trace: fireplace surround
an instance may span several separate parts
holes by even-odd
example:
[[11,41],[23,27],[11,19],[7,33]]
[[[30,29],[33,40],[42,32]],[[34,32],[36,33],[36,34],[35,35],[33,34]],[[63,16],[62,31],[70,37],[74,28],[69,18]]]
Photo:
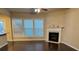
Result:
[[60,43],[61,41],[61,28],[51,28],[47,30],[47,41],[46,39],[47,42],[56,43]]

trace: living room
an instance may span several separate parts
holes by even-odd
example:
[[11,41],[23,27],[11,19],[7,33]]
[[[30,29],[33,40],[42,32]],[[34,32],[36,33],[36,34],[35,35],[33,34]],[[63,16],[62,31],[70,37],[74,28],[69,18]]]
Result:
[[[3,39],[6,39],[2,42],[4,42],[1,46],[1,50],[8,51],[6,50],[11,51],[30,51],[28,50],[33,51],[75,51],[79,50],[78,40],[79,36],[78,37],[79,31],[78,33],[79,28],[78,27],[79,23],[77,22],[79,22],[78,18],[79,20],[78,14],[79,16],[79,9],[77,8],[1,8],[0,11],[0,20],[2,25],[2,21],[4,25],[3,26],[3,34],[1,33],[0,37],[5,36],[7,36]],[[50,33],[56,34],[57,32],[58,34],[58,38],[57,36],[55,40],[54,37],[50,35]],[[37,12],[35,12],[35,9],[37,9]],[[53,41],[52,38],[54,39]],[[29,48],[24,48],[27,47]],[[40,9],[40,13],[39,11]],[[51,38],[49,37],[51,36]]]

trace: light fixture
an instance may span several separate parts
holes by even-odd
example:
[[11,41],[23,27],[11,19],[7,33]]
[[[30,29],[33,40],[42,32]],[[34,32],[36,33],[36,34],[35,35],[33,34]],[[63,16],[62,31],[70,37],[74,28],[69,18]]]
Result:
[[34,11],[37,13],[40,13],[41,9],[40,8],[36,8]]
[[34,9],[35,12],[39,11],[36,9],[38,8]]

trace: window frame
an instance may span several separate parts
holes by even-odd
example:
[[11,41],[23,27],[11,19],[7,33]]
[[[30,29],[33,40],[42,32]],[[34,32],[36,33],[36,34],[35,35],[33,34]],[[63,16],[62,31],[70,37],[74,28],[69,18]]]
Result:
[[[28,20],[29,19],[33,21],[33,19],[29,18],[24,18],[23,21],[23,28],[25,31],[24,24],[24,20]],[[28,38],[31,37],[35,37],[33,36],[34,35],[30,36],[25,35],[23,36]],[[33,26],[32,30],[33,32],[33,28],[34,28]],[[31,33],[34,34],[34,32]]]
[[[14,26],[13,23],[14,20],[18,19],[18,20],[21,20],[22,26],[23,26],[23,21],[22,21],[22,18],[19,17],[14,17],[12,18],[11,23],[12,23],[12,35],[13,35],[13,37],[20,37],[15,35],[16,35],[14,31],[16,31]],[[22,34],[23,34],[22,36],[23,38],[24,32],[23,32],[24,30],[23,27],[20,29],[23,30],[22,32],[23,32]]]
[[36,36],[35,33],[35,27],[34,29],[35,26],[33,26],[34,30],[33,33],[34,31],[34,35],[32,35],[36,38],[43,38],[44,36],[45,31],[44,28],[45,28],[44,24],[44,20],[41,18],[34,18],[33,21],[33,25],[34,25],[34,20],[38,19],[36,20],[40,19],[38,20],[43,20],[43,36]]
[[[22,20],[23,31],[24,33],[24,20],[30,19],[33,20],[33,30],[32,28],[33,32],[33,35],[31,36],[27,36],[23,34],[23,37],[30,38],[35,38],[33,39],[38,38],[44,38],[45,36],[45,20],[42,18],[22,18],[18,17],[21,21]],[[35,34],[34,25],[34,20],[37,19],[43,20],[43,36],[35,36],[35,35],[34,32]],[[13,16],[12,20],[15,19],[17,19],[17,17],[14,17]],[[12,27],[12,31],[14,31],[13,28],[13,24]],[[15,37],[15,35],[12,36]]]

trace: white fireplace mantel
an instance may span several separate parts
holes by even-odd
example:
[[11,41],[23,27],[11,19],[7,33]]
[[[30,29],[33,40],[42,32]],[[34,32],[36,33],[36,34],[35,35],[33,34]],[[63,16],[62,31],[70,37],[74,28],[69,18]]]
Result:
[[[60,43],[61,39],[61,28],[50,28],[48,29],[47,30],[47,40],[45,41],[55,43]],[[59,33],[59,35],[58,42],[49,41],[49,32],[55,32]]]

